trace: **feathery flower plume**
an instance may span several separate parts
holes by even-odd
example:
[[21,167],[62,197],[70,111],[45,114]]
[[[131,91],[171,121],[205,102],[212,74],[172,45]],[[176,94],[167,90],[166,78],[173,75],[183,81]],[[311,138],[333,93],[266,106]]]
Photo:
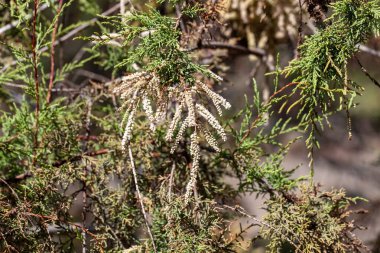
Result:
[[224,141],[228,140],[225,132],[223,128],[219,123],[217,119],[202,105],[198,104],[196,104],[196,107],[200,116],[202,116],[205,120],[207,122],[216,130],[218,134],[222,139]]
[[192,164],[190,174],[190,179],[186,187],[185,199],[185,203],[188,204],[193,190],[195,188],[198,170],[199,170],[200,154],[200,150],[197,131],[195,130],[192,134],[190,138],[190,153],[192,157]]
[[134,124],[134,120],[136,111],[136,105],[135,108],[134,106],[129,114],[128,119],[124,132],[121,144],[123,150],[125,149],[127,142],[129,142],[131,140],[132,134],[132,129]]
[[194,102],[192,96],[191,91],[185,91],[185,101],[188,109],[189,125],[190,126],[195,126],[196,124],[195,113]]
[[219,146],[218,148],[218,143],[214,136],[212,135],[210,131],[205,128],[202,127],[201,130],[208,144],[217,152],[221,151],[220,150]]
[[152,107],[151,102],[147,94],[144,94],[142,100],[142,105],[145,112],[150,122],[150,129],[153,131],[155,131],[156,128],[155,123],[155,118],[154,116]]
[[164,138],[168,141],[171,141],[173,137],[174,133],[175,130],[181,118],[182,113],[183,109],[183,105],[181,102],[176,108],[176,110],[170,125],[167,131],[166,138]]
[[[188,202],[196,183],[196,179],[199,167],[200,154],[199,139],[199,134],[202,134],[207,142],[215,151],[219,152],[218,142],[212,133],[203,124],[209,124],[224,141],[227,139],[225,131],[218,121],[211,112],[202,105],[196,102],[194,94],[202,95],[211,100],[220,115],[222,114],[222,107],[228,110],[231,106],[223,97],[213,91],[204,83],[200,81],[196,81],[193,85],[180,81],[180,83],[167,87],[163,86],[159,78],[155,73],[150,73],[145,71],[141,71],[123,77],[111,83],[118,86],[114,88],[114,93],[118,93],[123,101],[122,105],[119,110],[126,110],[121,123],[121,127],[125,126],[123,136],[121,143],[123,151],[131,139],[136,112],[139,107],[140,102],[150,124],[150,128],[153,132],[158,124],[165,121],[167,114],[171,119],[165,138],[168,141],[173,141],[170,152],[174,153],[180,142],[184,137],[187,129],[191,127],[192,131],[190,138],[190,152],[192,159],[192,164],[189,181],[186,188],[186,199]],[[177,105],[174,114],[168,113],[168,108],[173,105]],[[222,78],[209,71],[211,77],[221,82]],[[180,121],[185,118],[182,123]]]
[[182,124],[180,128],[178,133],[177,134],[175,141],[171,149],[172,150],[169,152],[173,154],[178,146],[179,143],[183,136],[185,132],[185,131],[189,125],[190,120],[188,119],[190,118],[186,118],[184,122]]

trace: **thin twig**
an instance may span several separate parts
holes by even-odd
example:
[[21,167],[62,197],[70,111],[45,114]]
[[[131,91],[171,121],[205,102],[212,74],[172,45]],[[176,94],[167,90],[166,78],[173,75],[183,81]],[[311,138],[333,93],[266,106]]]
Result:
[[120,0],[120,14],[123,15],[125,14],[125,0]]
[[182,13],[181,8],[179,4],[176,4],[175,7],[177,17],[177,21],[176,28],[179,24],[180,25],[181,31],[185,33],[187,33],[186,27],[182,19]]
[[176,164],[177,163],[173,162],[172,168],[171,170],[169,182],[168,197],[169,202],[171,201],[172,189],[173,183],[174,173],[176,165]]
[[49,104],[51,99],[51,95],[53,86],[54,78],[54,70],[55,58],[54,60],[55,52],[55,44],[57,29],[58,31],[59,17],[60,15],[62,10],[63,0],[59,0],[59,4],[56,16],[56,18],[52,35],[51,51],[50,56],[50,65],[51,63],[50,70],[50,76],[48,89],[47,96],[47,103]]
[[197,46],[186,50],[185,51],[189,52],[201,49],[226,49],[238,51],[246,54],[250,54],[255,55],[259,57],[264,57],[268,54],[262,49],[258,48],[254,49],[248,48],[238,45],[234,45],[226,43],[215,41],[205,42],[200,41]]
[[90,157],[102,155],[106,154],[110,152],[108,149],[102,149],[100,150],[91,152],[87,152],[82,155],[78,155],[64,160],[54,162],[52,165],[54,167],[59,167],[66,163],[71,162],[79,161],[80,160],[85,156],[92,156]]
[[355,57],[356,60],[360,67],[362,71],[376,86],[380,88],[380,84],[375,78],[371,76],[367,70],[366,70],[357,57]]
[[263,225],[267,227],[270,227],[270,225],[262,221],[251,215],[246,212],[245,211],[241,206],[237,205],[234,207],[229,206],[227,205],[223,205],[223,207],[232,211],[237,212],[253,220],[258,223],[258,224]]
[[2,83],[2,85],[11,87],[16,88],[26,89],[30,87],[26,86],[28,85],[18,84],[6,82],[3,82],[5,83]]
[[16,252],[20,252],[15,249],[15,248],[8,244],[8,242],[7,242],[5,237],[3,233],[0,231],[1,238],[3,238],[2,242],[3,240],[5,247],[7,250],[7,252],[11,253],[12,252],[11,249],[15,251]]
[[1,178],[0,177],[0,182],[1,182],[6,185],[17,200],[17,201],[21,202],[21,201],[18,196],[16,192],[14,190],[7,182],[7,181]]
[[133,174],[136,190],[141,207],[145,223],[146,223],[147,230],[152,242],[152,247],[153,245],[154,252],[157,252],[156,246],[154,240],[154,238],[149,225],[143,201],[143,197],[139,189],[137,175],[132,152],[130,145],[128,143],[128,151],[130,162],[131,167]]
[[263,59],[262,58],[257,60],[256,61],[256,62],[254,66],[252,68],[249,74],[249,79],[246,84],[246,86],[250,86],[252,83],[252,79],[256,76],[257,72],[258,71],[260,66],[262,63]]
[[[85,229],[86,228],[87,210],[87,185],[85,180],[82,180],[83,187],[82,194],[83,194],[82,197],[82,225]],[[85,231],[83,229],[82,234],[82,253],[86,253],[87,251],[87,236]],[[87,160],[86,162],[84,174],[84,177],[87,177]]]

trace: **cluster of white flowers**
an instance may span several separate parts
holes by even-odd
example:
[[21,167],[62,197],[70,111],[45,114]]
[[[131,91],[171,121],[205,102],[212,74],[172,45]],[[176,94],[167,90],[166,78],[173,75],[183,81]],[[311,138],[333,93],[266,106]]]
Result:
[[220,105],[221,105],[226,109],[230,109],[231,106],[229,102],[224,98],[210,89],[207,85],[200,81],[197,81],[197,83],[201,88],[208,96],[212,101],[216,108],[220,116],[222,115],[222,111]]
[[[123,151],[127,143],[131,140],[133,127],[135,119],[136,112],[141,101],[142,103],[142,107],[150,122],[150,129],[154,131],[156,129],[157,119],[162,118],[162,113],[158,110],[154,113],[151,96],[152,97],[163,95],[158,93],[157,94],[159,81],[155,76],[145,71],[141,71],[123,77],[111,83],[117,86],[114,89],[114,93],[120,94],[120,97],[123,101],[122,105],[118,110],[125,110],[123,118],[121,122],[121,126],[124,130],[123,136],[121,144]],[[157,99],[156,104],[158,109],[162,109],[162,107]]]
[[206,140],[211,147],[217,152],[221,151],[220,150],[219,146],[218,148],[218,143],[217,141],[210,131],[203,127],[200,128]]
[[188,128],[189,124],[189,118],[186,118],[182,124],[178,132],[175,140],[170,152],[173,154],[177,148],[180,141],[184,135],[187,128]]
[[168,141],[172,140],[174,133],[174,131],[177,126],[178,125],[182,115],[183,109],[183,105],[181,102],[176,108],[176,110],[170,125],[167,131],[166,138],[167,142]]
[[191,134],[190,141],[190,153],[192,157],[192,163],[190,173],[190,179],[188,183],[186,188],[185,199],[185,203],[188,204],[190,199],[191,194],[196,185],[196,181],[197,175],[199,169],[200,155],[200,148],[199,144],[198,135],[196,131],[195,131]]
[[196,118],[195,113],[194,102],[192,96],[192,92],[190,91],[185,91],[184,93],[186,105],[187,105],[188,112],[189,126],[194,127],[192,126],[196,126]]
[[203,105],[197,104],[196,103],[196,108],[200,116],[202,116],[205,120],[207,122],[216,130],[218,134],[222,139],[224,141],[228,140],[227,139],[227,137],[223,127],[220,124],[217,119],[213,116],[211,112],[206,109]]
[[125,148],[127,143],[131,140],[132,134],[132,129],[133,127],[136,110],[136,105],[130,112],[128,116],[128,119],[124,132],[121,144],[123,151]]
[[[132,132],[137,110],[140,104],[150,123],[150,129],[154,131],[157,125],[161,123],[165,120],[167,115],[172,115],[170,124],[167,131],[165,139],[173,142],[170,152],[174,153],[178,146],[181,140],[186,135],[186,130],[190,128],[192,132],[190,139],[190,151],[192,159],[192,164],[189,183],[186,188],[186,199],[189,199],[195,186],[199,166],[200,154],[199,138],[201,134],[207,142],[215,151],[219,152],[218,142],[210,130],[208,130],[206,125],[211,126],[224,142],[227,139],[225,131],[218,121],[209,110],[202,105],[196,102],[195,98],[197,94],[202,93],[204,98],[210,99],[218,111],[219,115],[222,115],[222,111],[221,106],[228,110],[231,106],[223,97],[213,91],[204,83],[200,81],[196,81],[195,85],[190,87],[185,83],[181,83],[173,87],[162,87],[160,80],[155,74],[143,71],[128,75],[112,83],[118,86],[114,88],[114,92],[119,94],[123,102],[119,110],[126,110],[120,126],[124,129],[123,137],[121,143],[123,151],[132,137]],[[174,115],[168,113],[169,105],[176,105]],[[213,78],[221,81],[220,77],[212,73]]]
[[142,105],[145,112],[150,122],[150,129],[153,131],[155,131],[156,127],[154,123],[155,121],[155,116],[153,112],[153,107],[152,109],[151,101],[146,93],[145,95],[144,93],[142,100]]

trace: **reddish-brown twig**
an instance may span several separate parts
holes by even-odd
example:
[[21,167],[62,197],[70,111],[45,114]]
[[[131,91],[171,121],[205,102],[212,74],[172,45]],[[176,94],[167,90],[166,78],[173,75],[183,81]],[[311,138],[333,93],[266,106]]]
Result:
[[56,16],[54,27],[52,34],[51,52],[50,55],[50,76],[48,89],[47,96],[47,102],[49,105],[51,98],[51,94],[53,86],[54,80],[54,71],[55,63],[54,59],[55,53],[55,47],[56,35],[58,28],[59,21],[59,17],[61,13],[62,9],[63,0],[59,0],[59,4]]

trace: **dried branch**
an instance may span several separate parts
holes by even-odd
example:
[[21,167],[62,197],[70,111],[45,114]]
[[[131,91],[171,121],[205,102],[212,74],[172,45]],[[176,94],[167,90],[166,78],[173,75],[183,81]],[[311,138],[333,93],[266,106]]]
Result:
[[[72,222],[66,221],[65,221],[66,223],[79,229],[89,235],[99,243],[100,246],[99,239],[96,235],[86,228],[78,224]],[[28,212],[26,212],[22,213],[26,216],[30,216],[46,220],[55,221],[60,221],[61,223],[61,220],[55,217],[46,215],[36,214]],[[102,252],[103,252],[102,248],[101,251]]]
[[133,174],[136,190],[141,207],[141,208],[146,225],[148,233],[151,239],[154,252],[157,252],[156,246],[154,240],[154,238],[149,225],[146,212],[145,209],[143,199],[143,197],[139,189],[137,175],[132,152],[132,151],[129,143],[128,145],[128,153],[130,161],[130,163]]

